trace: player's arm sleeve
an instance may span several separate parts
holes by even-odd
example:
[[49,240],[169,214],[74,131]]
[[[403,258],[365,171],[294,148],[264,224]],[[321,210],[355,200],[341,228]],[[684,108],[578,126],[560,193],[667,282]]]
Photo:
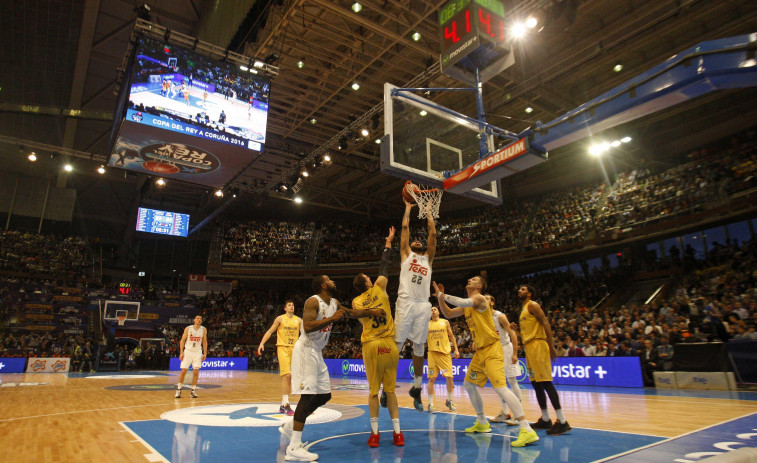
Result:
[[380,263],[379,272],[379,276],[383,276],[388,278],[388,269],[391,262],[391,254],[392,248],[385,247],[382,253]]
[[458,307],[470,307],[474,305],[474,302],[472,298],[461,298],[447,294],[444,295],[444,300],[449,303]]

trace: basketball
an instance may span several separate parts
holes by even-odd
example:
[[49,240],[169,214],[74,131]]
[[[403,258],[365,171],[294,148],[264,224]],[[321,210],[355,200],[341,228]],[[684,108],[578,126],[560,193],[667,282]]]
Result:
[[413,184],[411,181],[407,181],[405,185],[402,190],[402,195],[405,200],[410,203],[415,203],[416,201],[410,193],[411,191],[417,193],[420,191],[417,185]]
[[180,169],[174,165],[158,162],[160,161],[154,161],[150,160],[152,161],[147,161],[142,164],[144,168],[153,172],[163,174],[171,174],[178,173]]

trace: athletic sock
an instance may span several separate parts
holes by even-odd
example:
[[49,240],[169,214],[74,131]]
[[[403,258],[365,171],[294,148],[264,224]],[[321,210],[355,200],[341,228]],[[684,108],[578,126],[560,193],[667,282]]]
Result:
[[378,431],[379,423],[379,418],[377,417],[371,417],[370,420],[371,432],[374,434],[378,434],[379,430]]
[[282,401],[281,405],[284,406],[288,404],[289,403],[289,399],[287,394],[284,394],[282,397]]
[[547,409],[542,409],[541,411],[542,415],[542,419],[547,422],[551,422],[551,418],[550,417]]
[[302,431],[296,431],[292,430],[292,436],[290,442],[289,447],[293,448],[297,448],[301,446],[302,440],[301,442]]
[[428,397],[428,401],[429,405],[434,405],[434,395],[429,395]]
[[526,419],[525,418],[521,420],[518,420],[518,425],[519,423],[520,428],[524,429],[529,432],[533,430],[532,429],[530,426],[530,425]]
[[561,410],[556,410],[557,419],[561,422],[559,423],[565,423],[566,421],[563,411],[560,409]]
[[182,389],[182,383],[178,383],[177,385],[177,389],[180,390]]
[[401,432],[400,427],[400,419],[398,418],[394,418],[396,419],[392,419],[393,431],[397,434]]
[[414,387],[419,388],[421,388],[422,384],[422,376],[414,376]]

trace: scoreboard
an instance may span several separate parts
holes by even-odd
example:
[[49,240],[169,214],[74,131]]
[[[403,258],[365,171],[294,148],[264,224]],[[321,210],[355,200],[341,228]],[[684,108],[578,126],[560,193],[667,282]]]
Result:
[[179,236],[186,237],[188,234],[190,216],[187,214],[143,208],[139,207],[136,225],[136,231],[174,236]]

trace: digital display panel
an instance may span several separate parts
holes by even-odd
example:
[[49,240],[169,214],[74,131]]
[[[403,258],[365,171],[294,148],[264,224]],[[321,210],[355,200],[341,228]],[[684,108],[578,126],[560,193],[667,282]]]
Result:
[[188,234],[190,216],[187,214],[143,208],[139,208],[136,225],[137,231],[173,236],[179,236],[186,237]]
[[249,71],[244,71],[234,64],[216,61],[175,45],[169,45],[157,40],[141,37],[135,48],[129,83],[125,87],[127,94],[123,118],[116,131],[108,165],[138,172],[220,188],[248,165],[263,149],[265,143],[270,87],[270,79]]

